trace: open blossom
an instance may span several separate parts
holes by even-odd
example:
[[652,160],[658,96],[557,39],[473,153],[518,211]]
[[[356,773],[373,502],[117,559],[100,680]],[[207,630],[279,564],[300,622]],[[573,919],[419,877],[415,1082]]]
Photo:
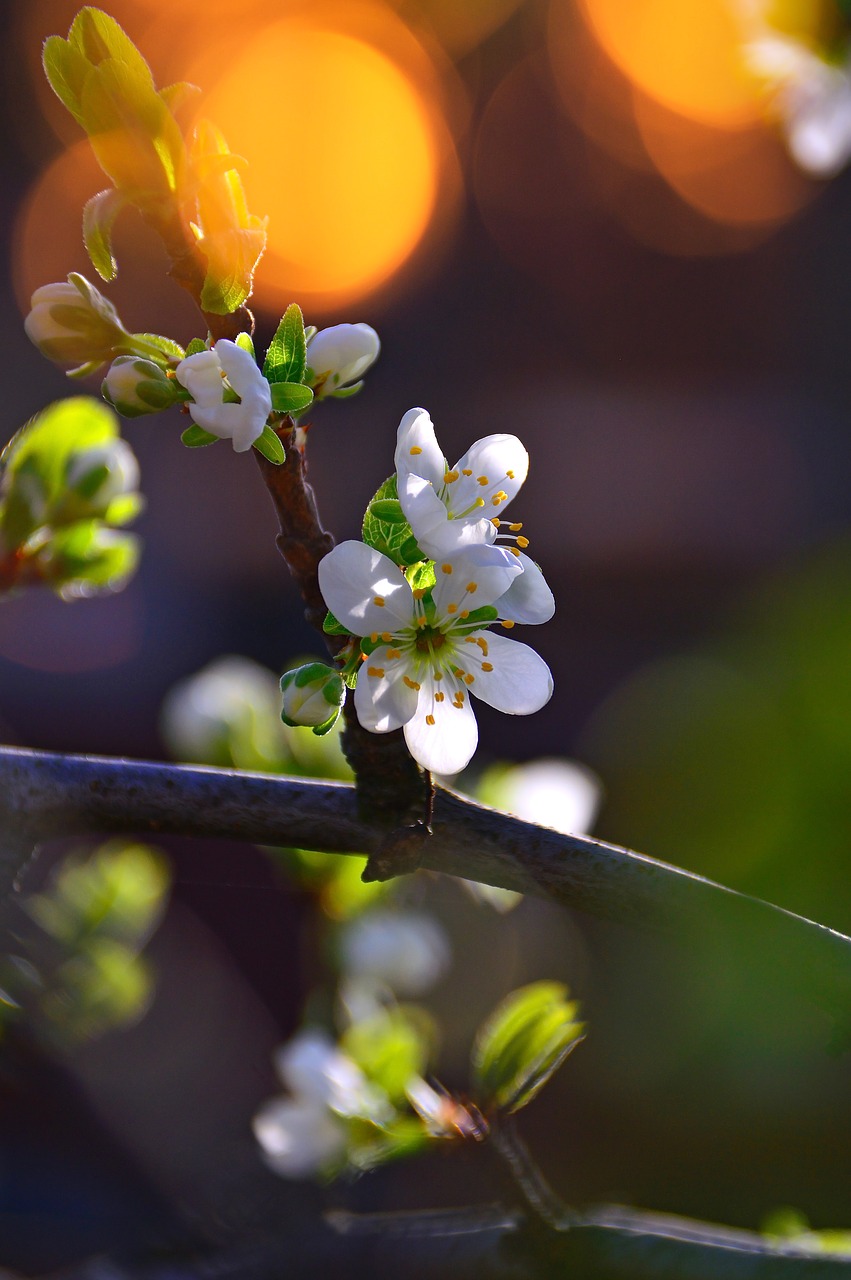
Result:
[[435,563],[436,581],[428,600],[424,590],[413,591],[404,575],[388,557],[363,543],[349,541],[336,546],[319,564],[319,582],[325,602],[336,618],[354,634],[381,642],[362,664],[355,691],[355,707],[361,725],[379,734],[403,727],[410,754],[425,768],[444,775],[458,772],[470,761],[478,742],[478,730],[469,694],[508,714],[529,714],[540,709],[552,696],[552,677],[546,664],[530,647],[483,629],[470,619],[473,612],[502,598],[523,570],[517,560],[496,547],[477,544]]
[[426,410],[414,407],[405,414],[398,429],[396,453],[397,489],[403,512],[422,551],[438,559],[467,546],[505,540],[515,544],[508,549],[517,558],[524,573],[514,579],[506,596],[497,603],[501,617],[528,625],[547,622],[554,614],[555,601],[540,569],[525,552],[529,540],[521,535],[522,523],[502,520],[500,514],[522,486],[528,471],[528,453],[516,435],[495,434],[477,441],[453,467],[449,469]]
[[[175,371],[176,378],[189,392],[195,402],[189,406],[194,423],[217,437],[232,440],[235,452],[247,451],[261,434],[272,409],[272,403],[269,385],[251,355],[231,340],[220,339],[213,348],[187,357],[178,364]],[[224,400],[226,389],[225,378],[229,387],[240,397],[239,403]]]
[[376,331],[364,323],[335,325],[319,331],[308,342],[306,356],[310,384],[314,387],[316,398],[319,399],[357,382],[377,358],[380,351],[380,342]]

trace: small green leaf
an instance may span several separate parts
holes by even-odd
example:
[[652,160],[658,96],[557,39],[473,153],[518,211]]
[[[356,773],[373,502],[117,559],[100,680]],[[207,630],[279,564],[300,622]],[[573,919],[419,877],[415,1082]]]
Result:
[[235,345],[246,351],[252,358],[256,360],[255,349],[251,335],[247,332],[240,332],[235,339]]
[[422,590],[428,592],[434,586],[436,578],[434,561],[429,560],[413,565],[407,570],[406,575],[412,590]]
[[270,384],[273,408],[276,412],[289,413],[297,413],[309,406],[313,399],[313,393],[312,389],[301,384],[293,382],[277,381]]
[[108,282],[113,280],[117,274],[117,263],[112,250],[112,230],[116,217],[125,204],[124,198],[114,187],[99,193],[91,198],[83,208],[83,239],[86,250],[93,265],[102,279]]
[[[164,366],[179,362],[190,352],[175,341],[162,335],[149,333],[137,333],[132,335],[133,339],[154,349],[145,353],[145,358],[149,358]],[[205,350],[203,342],[197,350]],[[192,342],[199,342],[197,338]]]
[[294,303],[287,308],[267,352],[263,368],[264,375],[271,384],[280,383],[301,383],[304,377],[306,354],[305,332],[302,313],[299,306]]
[[264,426],[263,431],[253,445],[267,460],[276,465],[280,465],[284,463],[286,455],[281,441],[272,428],[268,424]]
[[208,349],[206,342],[201,339],[196,337],[190,341],[185,350],[186,357],[200,353]]
[[323,623],[323,630],[326,634],[335,635],[347,635],[351,634],[348,629],[339,622],[329,610]]
[[[417,544],[410,527],[404,517],[400,520],[395,506],[385,504],[398,504],[397,483],[395,474],[388,478],[375,494],[367,508],[363,521],[362,536],[364,542],[386,555],[397,564],[404,565],[416,564],[426,558]],[[391,512],[390,520],[380,513]]]
[[369,515],[380,521],[395,524],[407,524],[399,499],[379,499],[372,502],[369,507]]
[[202,447],[216,443],[220,438],[193,423],[182,433],[181,438],[182,443],[187,447],[194,448]]
[[351,385],[344,387],[330,393],[330,398],[342,399],[346,399],[358,394],[364,385],[364,381],[361,380]]
[[486,1113],[496,1110],[514,1112],[530,1102],[584,1036],[584,1026],[575,1019],[579,1007],[566,999],[567,987],[557,982],[541,981],[514,991],[497,1007],[478,1032],[471,1056],[472,1074],[478,1103]]

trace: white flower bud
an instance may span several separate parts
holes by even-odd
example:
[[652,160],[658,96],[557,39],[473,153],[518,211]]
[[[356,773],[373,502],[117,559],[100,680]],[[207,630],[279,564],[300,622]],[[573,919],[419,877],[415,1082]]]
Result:
[[71,455],[66,472],[66,485],[68,492],[63,506],[71,504],[75,518],[96,517],[104,516],[114,498],[137,491],[139,479],[139,467],[132,450],[125,440],[116,438]]
[[412,997],[421,995],[435,985],[445,974],[450,964],[450,949],[448,939],[440,923],[430,916],[413,912],[375,910],[359,916],[345,927],[340,944],[343,967],[350,976],[384,984],[400,996]]
[[300,1097],[291,1099],[283,1098],[272,1099],[263,1106],[253,1120],[254,1134],[262,1149],[267,1163],[274,1172],[282,1176],[295,1179],[311,1177],[322,1172],[339,1161],[346,1154],[346,1126],[323,1103]]
[[281,689],[283,697],[282,720],[290,726],[310,726],[315,732],[328,730],[337,718],[345,696],[345,688],[340,673],[322,663],[312,663],[286,672],[281,679]]
[[316,399],[321,399],[357,382],[378,357],[380,350],[380,341],[375,330],[365,323],[335,325],[320,331],[309,340],[306,355],[308,383],[314,387]]
[[[45,356],[56,363],[83,366],[89,364],[96,366],[106,361],[129,336],[122,325],[114,308],[98,291],[81,277],[73,277],[67,282],[56,282],[41,287],[34,292],[31,299],[31,310],[24,322],[26,334]],[[81,280],[79,286],[73,280]]]
[[[201,428],[220,438],[231,439],[235,451],[242,452],[249,449],[262,433],[272,407],[270,387],[251,355],[235,343],[221,338],[213,348],[185,357],[175,368],[176,379],[190,392],[194,402],[189,406],[193,421]],[[239,403],[225,398],[227,387],[240,396]]]
[[122,416],[130,418],[161,411],[173,404],[181,397],[174,378],[169,378],[164,370],[152,361],[132,356],[119,356],[112,364],[102,384],[102,396]]
[[277,680],[267,669],[244,657],[226,656],[216,660],[199,672],[177,683],[169,692],[164,702],[161,717],[163,735],[177,758],[208,763],[232,763],[236,744],[248,743],[258,751],[274,756],[276,752],[275,734],[283,733],[277,713],[278,691]]

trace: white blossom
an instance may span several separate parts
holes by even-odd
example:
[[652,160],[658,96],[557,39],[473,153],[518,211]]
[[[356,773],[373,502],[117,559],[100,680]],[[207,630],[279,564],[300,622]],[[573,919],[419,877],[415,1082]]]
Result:
[[279,1098],[268,1100],[253,1119],[253,1130],[269,1167],[280,1176],[296,1179],[312,1177],[338,1162],[345,1154],[347,1143],[346,1125],[323,1104],[307,1098]]
[[539,567],[525,552],[529,540],[521,534],[522,523],[503,520],[500,514],[522,486],[528,470],[528,453],[518,438],[512,435],[492,435],[477,441],[451,469],[437,441],[429,413],[416,407],[405,414],[398,429],[396,450],[397,490],[402,509],[422,550],[429,556],[440,559],[466,546],[506,541],[515,544],[505,550],[518,560],[524,572],[524,578],[516,577],[498,607],[503,618],[528,624],[544,623],[554,615],[554,598]]
[[[188,390],[194,401],[189,407],[194,422],[203,429],[221,438],[232,440],[234,451],[241,452],[248,450],[261,434],[272,409],[270,387],[251,355],[237,344],[221,338],[212,348],[184,358],[177,366],[175,372],[178,381]],[[224,400],[226,385],[240,397],[239,403]]]
[[467,765],[477,746],[478,732],[469,694],[508,714],[529,714],[541,708],[552,696],[552,678],[546,663],[528,646],[482,629],[489,623],[470,619],[473,612],[504,597],[513,579],[524,571],[516,560],[497,547],[475,544],[435,564],[436,582],[426,602],[424,589],[413,591],[406,578],[388,557],[363,543],[349,541],[336,546],[319,564],[319,582],[326,604],[337,619],[354,634],[380,643],[362,664],[355,689],[355,707],[361,725],[379,734],[403,727],[409,751],[423,767],[440,774],[454,774]]
[[409,911],[373,910],[360,915],[346,925],[342,932],[340,947],[343,968],[350,977],[384,984],[400,997],[420,996],[434,986],[446,973],[450,960],[450,950],[447,935],[439,922],[430,915]]
[[555,758],[543,758],[511,769],[499,783],[501,807],[521,818],[566,834],[586,834],[591,830],[600,804],[602,789],[598,777],[584,766],[572,761]]
[[316,399],[320,399],[357,382],[378,357],[380,350],[380,341],[375,330],[365,323],[341,324],[321,330],[312,336],[307,344],[306,359],[308,376],[307,381],[314,387]]

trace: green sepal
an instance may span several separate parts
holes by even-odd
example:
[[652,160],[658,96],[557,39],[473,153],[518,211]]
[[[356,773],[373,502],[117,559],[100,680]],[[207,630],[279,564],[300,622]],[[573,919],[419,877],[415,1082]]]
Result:
[[324,736],[332,729],[340,715],[341,707],[337,706],[328,720],[324,724],[312,727],[312,733],[316,736]]
[[266,423],[260,436],[254,442],[253,447],[270,462],[275,465],[282,465],[285,461],[285,452],[282,442],[271,427]]
[[204,447],[215,443],[221,438],[206,431],[193,422],[189,427],[184,430],[181,436],[181,441],[186,447],[191,448]]
[[324,620],[322,629],[324,633],[331,635],[341,635],[346,636],[351,634],[349,630],[338,621],[330,611],[328,611]]
[[85,247],[93,266],[104,281],[109,282],[116,278],[118,267],[112,248],[112,229],[117,216],[126,203],[125,198],[115,188],[109,188],[92,197],[86,204],[83,211],[83,238]]
[[234,340],[236,345],[244,350],[256,361],[255,347],[251,335],[247,332],[240,332]]
[[66,372],[67,377],[73,379],[83,379],[94,373],[103,366],[103,361],[99,359],[95,359]]
[[190,341],[185,350],[185,356],[188,357],[202,352],[208,349],[208,345],[203,339],[195,337]]
[[[382,485],[374,495],[367,507],[362,525],[362,538],[365,543],[389,557],[394,563],[407,566],[427,559],[418,545],[408,522],[397,518],[395,507],[385,508],[384,503],[398,502],[397,479],[394,472]],[[389,510],[394,514],[390,520],[376,514],[376,503],[378,511]]]
[[358,382],[331,392],[327,398],[346,399],[358,394],[365,384],[363,379]]
[[[143,358],[147,358],[156,363],[167,366],[173,363],[179,363],[190,351],[186,350],[177,342],[163,335],[148,333],[135,333],[131,337],[147,347],[153,347],[154,351],[146,351]],[[205,349],[202,343],[201,350]]]
[[298,304],[294,303],[288,307],[281,320],[266,354],[263,367],[263,373],[269,383],[301,383],[305,373],[306,350],[305,331],[302,313]]
[[515,1112],[533,1099],[584,1036],[584,1026],[577,1020],[578,1004],[567,1000],[567,987],[560,983],[542,980],[516,990],[502,1001],[478,1031],[471,1055],[472,1074],[477,1103],[485,1113],[494,1111]]
[[309,406],[313,399],[313,392],[311,388],[295,382],[278,381],[270,384],[270,388],[273,408],[276,412],[285,413],[299,413]]

